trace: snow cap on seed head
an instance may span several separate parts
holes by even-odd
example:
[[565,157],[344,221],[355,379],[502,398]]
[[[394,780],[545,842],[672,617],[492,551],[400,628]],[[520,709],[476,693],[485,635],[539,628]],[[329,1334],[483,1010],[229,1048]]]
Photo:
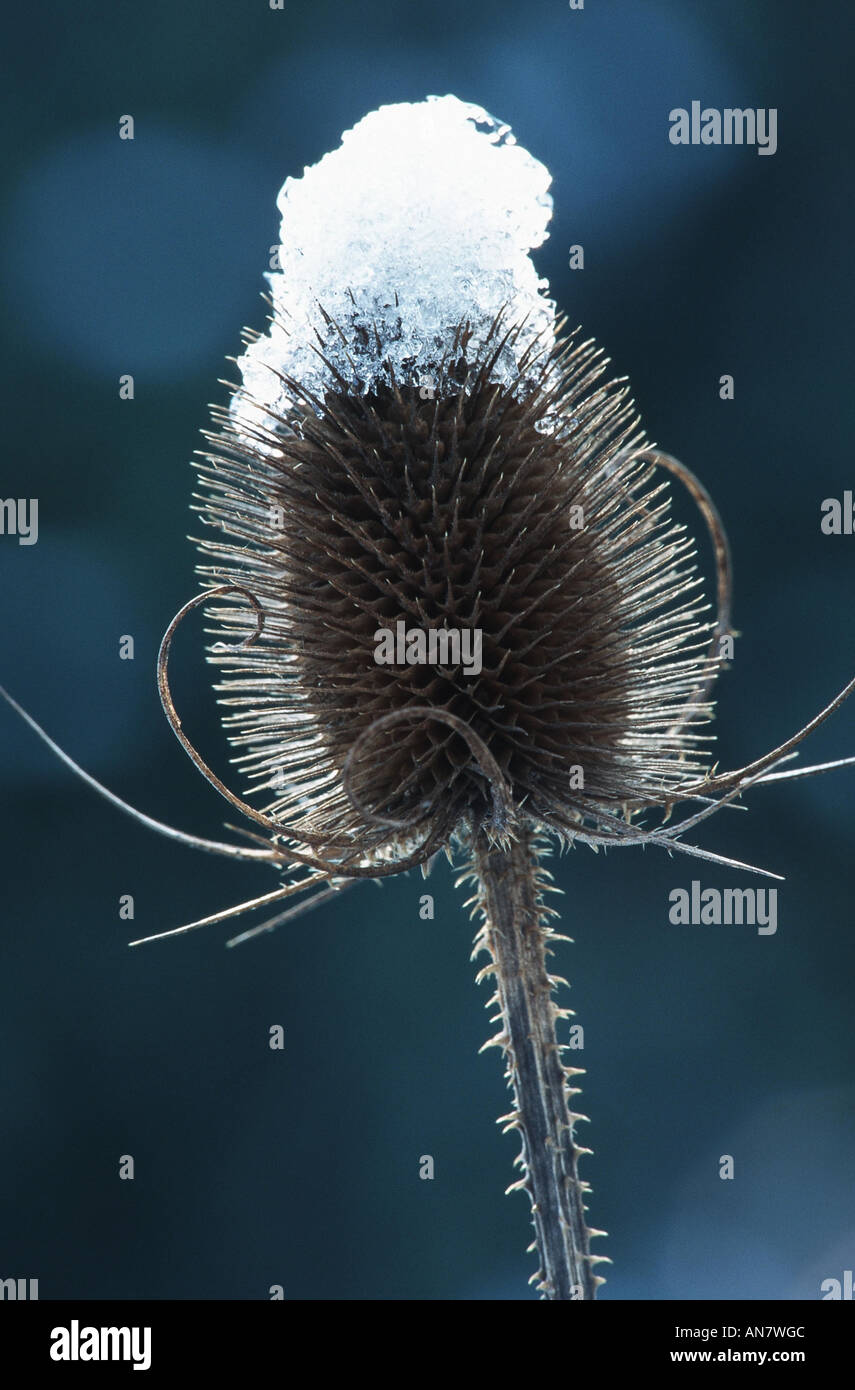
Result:
[[501,353],[492,374],[499,384],[513,388],[519,381],[519,362],[534,344],[550,347],[555,334],[555,306],[528,253],[545,241],[552,208],[549,170],[516,143],[509,129],[481,109],[450,95],[378,108],[343,135],[340,147],[284,184],[277,202],[282,215],[278,268],[267,274],[275,313],[268,332],[249,344],[239,361],[243,382],[233,401],[233,416],[260,421],[259,405],[284,414],[293,400],[283,375],[320,398],[330,389],[367,393],[394,379],[411,384],[424,380],[448,354],[458,325],[468,321],[473,356],[501,310],[504,323],[525,325]]

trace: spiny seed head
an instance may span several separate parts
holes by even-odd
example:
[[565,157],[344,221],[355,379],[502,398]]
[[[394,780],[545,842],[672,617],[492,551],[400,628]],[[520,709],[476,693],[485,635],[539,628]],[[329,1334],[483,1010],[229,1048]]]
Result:
[[[251,789],[267,792],[266,807],[299,839],[301,830],[381,856],[402,841],[400,826],[442,841],[483,828],[499,837],[508,829],[482,761],[449,716],[464,722],[496,760],[517,815],[566,835],[632,808],[662,805],[707,770],[696,726],[711,716],[702,692],[717,669],[691,541],[670,517],[668,486],[639,452],[647,445],[625,383],[608,379],[603,354],[574,335],[541,353],[522,351],[517,388],[492,379],[494,362],[521,331],[500,317],[473,349],[464,322],[416,380],[400,380],[388,366],[389,383],[364,392],[343,383],[318,398],[288,378],[289,409],[258,401],[254,424],[223,411],[199,469],[199,512],[213,535],[197,542],[207,562],[198,571],[207,584],[239,583],[259,599],[265,620],[257,643],[235,651],[234,642],[254,631],[255,616],[242,600],[222,600],[207,610],[217,640],[208,655],[224,674],[218,686],[228,733]],[[378,634],[403,629],[481,633],[480,671],[446,662],[377,663]]]

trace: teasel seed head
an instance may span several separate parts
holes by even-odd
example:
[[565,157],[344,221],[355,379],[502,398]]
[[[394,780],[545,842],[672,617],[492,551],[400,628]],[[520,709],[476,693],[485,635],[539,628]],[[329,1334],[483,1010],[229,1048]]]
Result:
[[[293,404],[285,414],[259,403],[266,422],[251,427],[224,411],[199,468],[199,511],[215,536],[199,540],[206,584],[239,584],[256,595],[266,618],[258,642],[236,652],[235,641],[254,630],[256,616],[238,599],[210,608],[226,727],[250,789],[267,794],[266,811],[294,833],[360,844],[369,855],[412,835],[449,840],[484,829],[501,837],[508,817],[471,745],[442,715],[462,720],[496,759],[515,814],[562,834],[602,825],[626,807],[661,806],[708,770],[697,726],[709,718],[710,705],[696,696],[718,669],[691,539],[671,519],[667,484],[645,458],[646,441],[625,382],[609,379],[602,352],[577,336],[520,355],[521,390],[493,380],[495,361],[521,333],[499,316],[473,355],[461,321],[443,359],[428,363],[431,392],[395,378],[365,394],[343,388],[309,399],[295,380],[287,383]],[[441,664],[378,664],[376,634],[401,622],[409,629],[480,632],[481,671]]]

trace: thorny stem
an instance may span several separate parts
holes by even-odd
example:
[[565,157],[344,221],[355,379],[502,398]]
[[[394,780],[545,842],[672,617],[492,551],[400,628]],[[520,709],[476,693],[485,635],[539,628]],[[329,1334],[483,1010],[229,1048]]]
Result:
[[566,1082],[582,1070],[562,1065],[555,1023],[570,1012],[558,1008],[552,996],[556,985],[563,982],[549,975],[546,963],[550,942],[559,939],[547,924],[548,917],[556,915],[543,902],[547,875],[539,866],[536,836],[518,824],[507,850],[491,844],[482,833],[473,842],[471,872],[476,884],[475,906],[483,916],[472,957],[486,950],[492,962],[479,973],[478,981],[492,974],[497,988],[487,1007],[496,1006],[500,1032],[484,1046],[501,1046],[507,1061],[506,1076],[514,1097],[514,1111],[504,1118],[506,1129],[519,1129],[523,1146],[517,1161],[524,1176],[508,1190],[526,1190],[530,1196],[540,1270],[532,1279],[546,1300],[595,1300],[597,1286],[604,1282],[592,1268],[602,1257],[590,1255],[589,1239],[597,1233],[586,1226],[584,1198],[590,1187],[577,1176],[578,1157],[591,1151],[576,1145],[573,1122],[586,1117],[571,1112],[567,1100],[579,1090]]

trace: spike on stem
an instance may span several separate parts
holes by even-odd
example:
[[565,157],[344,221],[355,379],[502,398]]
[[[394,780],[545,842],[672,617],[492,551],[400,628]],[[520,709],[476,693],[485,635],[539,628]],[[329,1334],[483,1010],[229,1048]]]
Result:
[[547,1300],[595,1299],[598,1281],[593,1273],[583,1195],[586,1185],[579,1180],[577,1165],[582,1149],[576,1145],[565,1077],[556,1040],[556,1016],[552,1000],[553,981],[546,969],[547,946],[552,938],[544,917],[536,838],[530,831],[515,825],[515,838],[501,848],[481,833],[475,836],[471,860],[480,884],[478,904],[483,920],[476,942],[476,951],[487,950],[494,965],[508,1080],[514,1098],[513,1127],[520,1131],[522,1178],[507,1190],[526,1190],[531,1198],[536,1250],[540,1260],[538,1289]]

